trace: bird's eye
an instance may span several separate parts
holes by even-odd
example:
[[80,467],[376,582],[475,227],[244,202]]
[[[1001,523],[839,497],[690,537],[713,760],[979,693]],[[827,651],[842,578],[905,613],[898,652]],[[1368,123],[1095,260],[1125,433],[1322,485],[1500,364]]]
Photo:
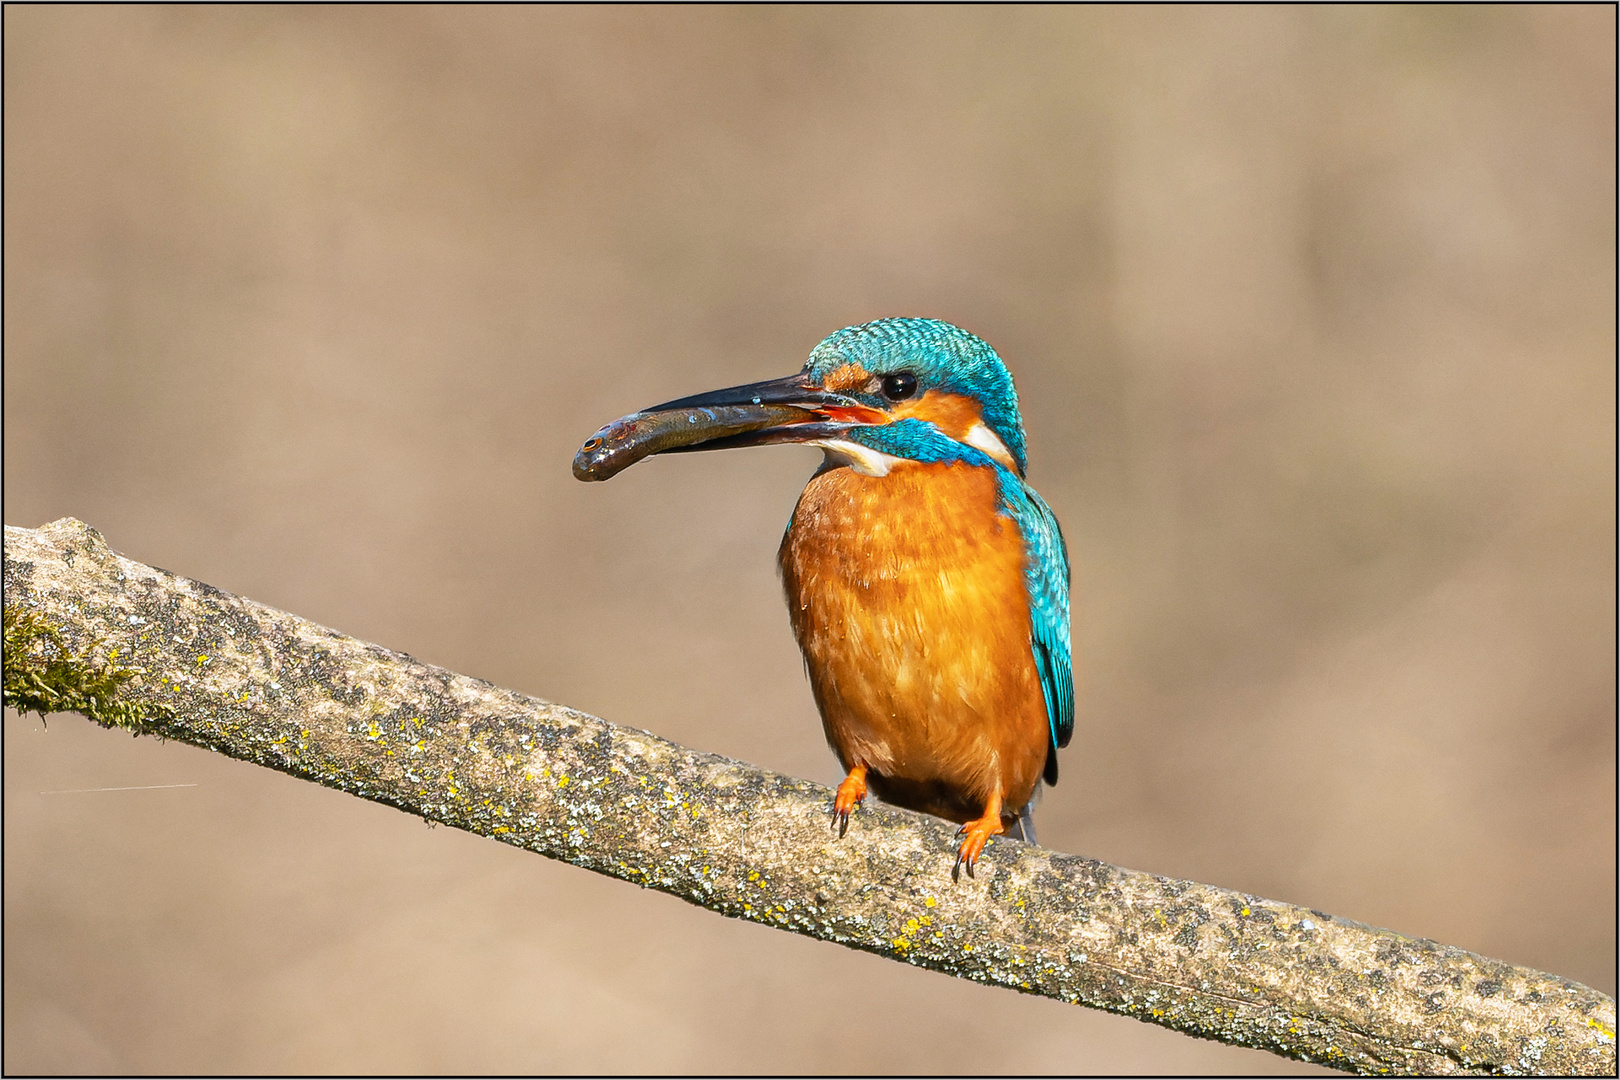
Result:
[[887,375],[883,377],[881,387],[883,395],[891,401],[900,401],[910,398],[915,394],[917,387],[917,381],[915,376],[908,372],[900,372]]

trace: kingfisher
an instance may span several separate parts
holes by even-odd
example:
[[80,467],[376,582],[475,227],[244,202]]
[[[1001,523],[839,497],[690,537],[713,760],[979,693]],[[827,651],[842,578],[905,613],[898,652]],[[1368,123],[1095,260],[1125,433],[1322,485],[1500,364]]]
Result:
[[888,318],[838,330],[815,347],[799,373],[669,401],[609,423],[580,448],[573,470],[581,480],[604,480],[649,455],[795,442],[819,447],[825,456],[794,509],[777,555],[789,613],[829,744],[846,772],[832,799],[832,821],[841,838],[869,791],[881,800],[960,823],[953,878],[964,868],[970,877],[990,837],[1004,833],[1035,842],[1032,813],[1038,786],[1058,781],[1057,751],[1070,741],[1074,720],[1067,548],[1054,512],[1026,481],[1026,440],[1014,383],[1006,366],[988,342],[950,323],[924,318]]

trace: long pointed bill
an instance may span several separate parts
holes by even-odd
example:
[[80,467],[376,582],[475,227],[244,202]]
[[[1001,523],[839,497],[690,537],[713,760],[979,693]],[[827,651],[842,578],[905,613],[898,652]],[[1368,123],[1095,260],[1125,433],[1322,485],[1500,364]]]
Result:
[[820,389],[800,373],[785,378],[727,388],[664,403],[613,421],[584,443],[573,462],[574,476],[583,481],[603,481],[652,454],[729,448],[786,442],[809,442],[834,437],[859,421],[857,415],[875,413],[854,399]]

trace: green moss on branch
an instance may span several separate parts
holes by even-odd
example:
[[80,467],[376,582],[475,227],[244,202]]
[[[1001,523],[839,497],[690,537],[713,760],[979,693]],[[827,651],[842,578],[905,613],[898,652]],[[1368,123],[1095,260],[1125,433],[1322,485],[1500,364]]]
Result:
[[3,611],[4,628],[3,703],[21,713],[34,712],[42,716],[52,713],[77,712],[105,726],[124,728],[141,734],[150,731],[149,711],[136,702],[120,697],[119,690],[143,669],[117,664],[115,648],[101,661],[93,657],[101,642],[79,652],[70,648],[60,631],[41,614],[7,602]]

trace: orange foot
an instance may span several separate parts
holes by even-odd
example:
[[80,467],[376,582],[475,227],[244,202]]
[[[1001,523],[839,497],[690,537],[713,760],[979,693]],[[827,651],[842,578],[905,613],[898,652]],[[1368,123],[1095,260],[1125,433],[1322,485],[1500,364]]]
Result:
[[991,836],[1003,833],[1005,829],[1001,821],[1001,799],[999,793],[991,798],[981,818],[963,824],[956,834],[962,840],[952,872],[953,881],[959,879],[959,872],[964,866],[970,878],[974,876],[976,863]]
[[855,765],[837,788],[833,808],[833,824],[841,837],[846,833],[851,813],[864,799],[867,793],[866,777],[867,769],[866,765]]

